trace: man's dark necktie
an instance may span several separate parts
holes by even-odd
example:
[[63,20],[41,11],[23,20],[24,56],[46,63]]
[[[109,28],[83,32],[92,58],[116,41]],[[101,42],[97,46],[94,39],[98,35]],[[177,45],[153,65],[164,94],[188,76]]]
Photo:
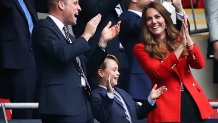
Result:
[[68,43],[72,43],[71,38],[70,40],[70,35],[68,31],[68,29],[65,25],[63,28],[64,34],[65,32],[65,37]]
[[[85,73],[82,67],[81,61],[79,57],[77,56],[75,60],[76,61],[76,65],[78,68],[80,72],[80,73],[84,79],[86,84],[86,87],[85,88],[89,95],[90,95],[91,89],[89,84]],[[65,37],[68,43],[72,43],[71,38],[70,40],[70,35],[68,31],[68,29],[65,25],[63,28],[65,35]]]

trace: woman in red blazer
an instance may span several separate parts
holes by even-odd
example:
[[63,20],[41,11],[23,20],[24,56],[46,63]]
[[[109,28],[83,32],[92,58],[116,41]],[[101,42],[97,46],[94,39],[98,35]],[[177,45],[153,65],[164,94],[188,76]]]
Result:
[[204,59],[200,50],[196,44],[192,40],[188,32],[187,27],[187,19],[184,15],[183,23],[180,34],[174,27],[171,19],[170,15],[164,7],[158,3],[152,2],[145,7],[143,11],[142,22],[142,43],[139,43],[134,46],[133,51],[136,57],[139,61],[141,65],[150,78],[153,84],[158,84],[158,86],[166,85],[168,89],[156,102],[158,107],[148,115],[148,122],[172,122],[193,123],[197,123],[208,118],[213,112],[212,108],[209,103],[202,89],[193,77],[190,68],[199,69],[203,68],[204,64]]

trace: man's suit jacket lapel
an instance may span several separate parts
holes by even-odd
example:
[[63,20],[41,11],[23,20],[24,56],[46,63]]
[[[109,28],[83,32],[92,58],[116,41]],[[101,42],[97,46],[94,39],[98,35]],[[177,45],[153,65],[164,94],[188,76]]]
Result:
[[[46,20],[48,23],[49,24],[50,24],[51,29],[58,33],[60,35],[62,35],[60,36],[64,39],[62,40],[65,40],[67,44],[69,44],[63,33],[61,31],[52,19],[48,16],[46,19]],[[72,42],[75,42],[76,41],[75,37],[70,34],[70,38]]]
[[[26,18],[25,15],[25,14],[22,9],[18,1],[19,0],[15,0],[16,5],[18,9],[22,14],[24,18]],[[27,22],[27,21],[26,20],[26,22]]]
[[[24,0],[25,3],[27,7],[29,12],[31,15],[33,22],[33,23],[37,21],[35,20],[38,20],[38,18],[36,14],[33,13],[37,13],[36,12],[35,8],[34,3],[35,5],[34,1],[30,0]],[[25,14],[22,9],[18,1],[19,0],[15,0],[16,5],[18,9],[22,14],[24,17],[25,18],[26,18]]]
[[64,38],[62,39],[66,41],[67,44],[67,41],[65,37],[61,31],[52,19],[48,16],[46,19],[46,20],[48,23],[46,24],[49,24],[52,30],[53,30],[59,34],[59,36],[60,34],[62,38]]
[[38,18],[36,14],[33,13],[36,13],[35,2],[35,0],[24,0],[25,3],[31,15],[33,21],[36,22],[34,21],[38,20]]
[[[73,44],[69,44],[65,37],[61,31],[52,19],[48,16],[46,19],[47,22],[48,20],[48,24],[52,25],[51,26],[51,29],[55,31],[60,35],[62,36],[63,40],[65,40],[67,44],[71,45]],[[81,64],[85,73],[86,73],[86,71],[83,58],[81,57],[83,56],[79,56],[80,60],[81,60]],[[72,42],[76,41],[75,37],[71,35],[70,34],[70,38]],[[72,61],[76,64],[77,64],[75,59],[73,60],[72,58]]]

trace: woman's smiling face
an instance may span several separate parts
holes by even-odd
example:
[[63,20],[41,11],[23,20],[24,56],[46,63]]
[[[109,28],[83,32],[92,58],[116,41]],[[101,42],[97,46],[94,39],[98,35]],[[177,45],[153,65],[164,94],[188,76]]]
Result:
[[146,28],[154,35],[160,37],[165,36],[165,33],[166,25],[165,21],[163,17],[157,10],[153,8],[149,8],[148,10],[147,8],[146,15],[146,19],[145,17],[146,24]]

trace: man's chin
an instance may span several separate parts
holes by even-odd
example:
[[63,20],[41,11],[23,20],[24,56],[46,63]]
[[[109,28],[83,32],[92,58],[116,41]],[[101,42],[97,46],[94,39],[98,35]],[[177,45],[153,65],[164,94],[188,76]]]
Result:
[[77,19],[75,19],[71,21],[71,25],[76,25],[77,23]]
[[78,23],[76,21],[72,23],[72,25],[76,25]]
[[115,81],[114,86],[117,86],[117,82],[116,83]]

